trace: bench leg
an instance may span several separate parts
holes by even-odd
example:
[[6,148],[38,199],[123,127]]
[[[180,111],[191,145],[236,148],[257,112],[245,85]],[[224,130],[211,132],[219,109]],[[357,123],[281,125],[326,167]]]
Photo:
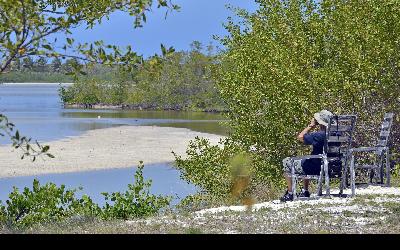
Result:
[[291,161],[291,176],[292,188],[293,200],[296,200],[297,199],[296,190],[297,178],[295,172],[294,162],[292,158]]
[[390,187],[390,155],[388,147],[386,150],[386,186],[389,187]]
[[342,196],[343,195],[343,191],[345,187],[346,183],[347,173],[347,160],[346,160],[344,165],[343,166],[342,177],[341,175],[340,185],[339,196]]
[[297,199],[296,188],[297,190],[296,184],[297,186],[297,177],[293,176],[292,177],[292,186],[293,200],[296,200]]
[[378,184],[384,185],[384,177],[385,173],[384,170],[385,168],[383,162],[383,158],[385,157],[383,153],[382,152],[379,156],[379,160],[380,172],[380,183]]
[[325,179],[326,191],[326,196],[330,196],[330,187],[329,183],[330,185],[328,166],[328,161],[326,157],[323,158],[324,164]]
[[355,195],[355,165],[354,167],[355,162],[354,162],[355,160],[353,154],[351,157],[350,171],[350,175],[351,183],[350,182],[351,188],[351,196],[354,197]]
[[320,177],[319,175],[317,190],[317,194],[318,196],[322,196],[322,184],[324,171],[323,168],[324,170],[323,166],[321,166]]
[[340,181],[339,196],[342,196],[343,195],[344,185],[344,176],[343,174]]
[[347,167],[348,166],[344,166],[344,178],[343,185],[344,183],[344,188],[347,188],[349,185],[348,180],[349,182],[348,175],[348,171],[349,171]]

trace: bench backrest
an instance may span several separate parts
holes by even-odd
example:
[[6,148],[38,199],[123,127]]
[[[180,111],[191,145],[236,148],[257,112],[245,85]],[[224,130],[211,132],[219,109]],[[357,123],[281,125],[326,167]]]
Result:
[[381,128],[377,142],[377,147],[386,147],[388,143],[391,129],[394,117],[394,114],[392,113],[385,113],[384,118],[382,123]]
[[326,139],[324,147],[324,154],[326,154],[328,159],[331,177],[341,177],[341,172],[342,166],[346,165],[348,160],[348,153],[352,146],[353,138],[353,133],[357,117],[356,115],[335,115],[331,117],[326,130]]

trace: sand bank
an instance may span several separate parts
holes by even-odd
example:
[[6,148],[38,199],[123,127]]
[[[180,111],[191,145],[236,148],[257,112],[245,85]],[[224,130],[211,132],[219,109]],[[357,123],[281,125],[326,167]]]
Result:
[[27,159],[21,160],[22,150],[14,149],[9,145],[4,145],[0,146],[0,177],[24,176],[51,173],[63,173],[103,169],[120,168],[136,166],[141,159],[145,165],[156,163],[169,162],[175,161],[172,151],[184,156],[189,141],[193,139],[197,136],[201,137],[208,138],[212,144],[216,144],[222,137],[218,135],[196,132],[183,128],[179,128],[148,126],[122,126],[116,127],[89,131],[82,135],[44,143],[50,146],[50,152],[56,157],[53,159],[46,157],[39,158],[34,163]]

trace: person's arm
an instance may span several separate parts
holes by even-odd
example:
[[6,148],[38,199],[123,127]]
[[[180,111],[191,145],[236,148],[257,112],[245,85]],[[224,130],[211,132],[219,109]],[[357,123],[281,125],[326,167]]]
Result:
[[298,140],[304,143],[304,135],[308,133],[310,130],[316,126],[316,120],[313,118],[310,123],[307,127],[303,129],[303,131],[299,133],[298,137],[297,135]]

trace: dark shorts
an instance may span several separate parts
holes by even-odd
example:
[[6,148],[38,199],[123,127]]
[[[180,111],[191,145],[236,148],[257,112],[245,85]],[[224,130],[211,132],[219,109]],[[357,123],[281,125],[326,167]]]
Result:
[[[304,160],[294,160],[293,162],[295,169],[295,174],[306,175],[319,175],[321,170],[321,165],[322,163],[321,159],[306,159]],[[291,174],[291,159],[292,158],[288,157],[283,160],[283,162],[284,172],[287,174]]]

